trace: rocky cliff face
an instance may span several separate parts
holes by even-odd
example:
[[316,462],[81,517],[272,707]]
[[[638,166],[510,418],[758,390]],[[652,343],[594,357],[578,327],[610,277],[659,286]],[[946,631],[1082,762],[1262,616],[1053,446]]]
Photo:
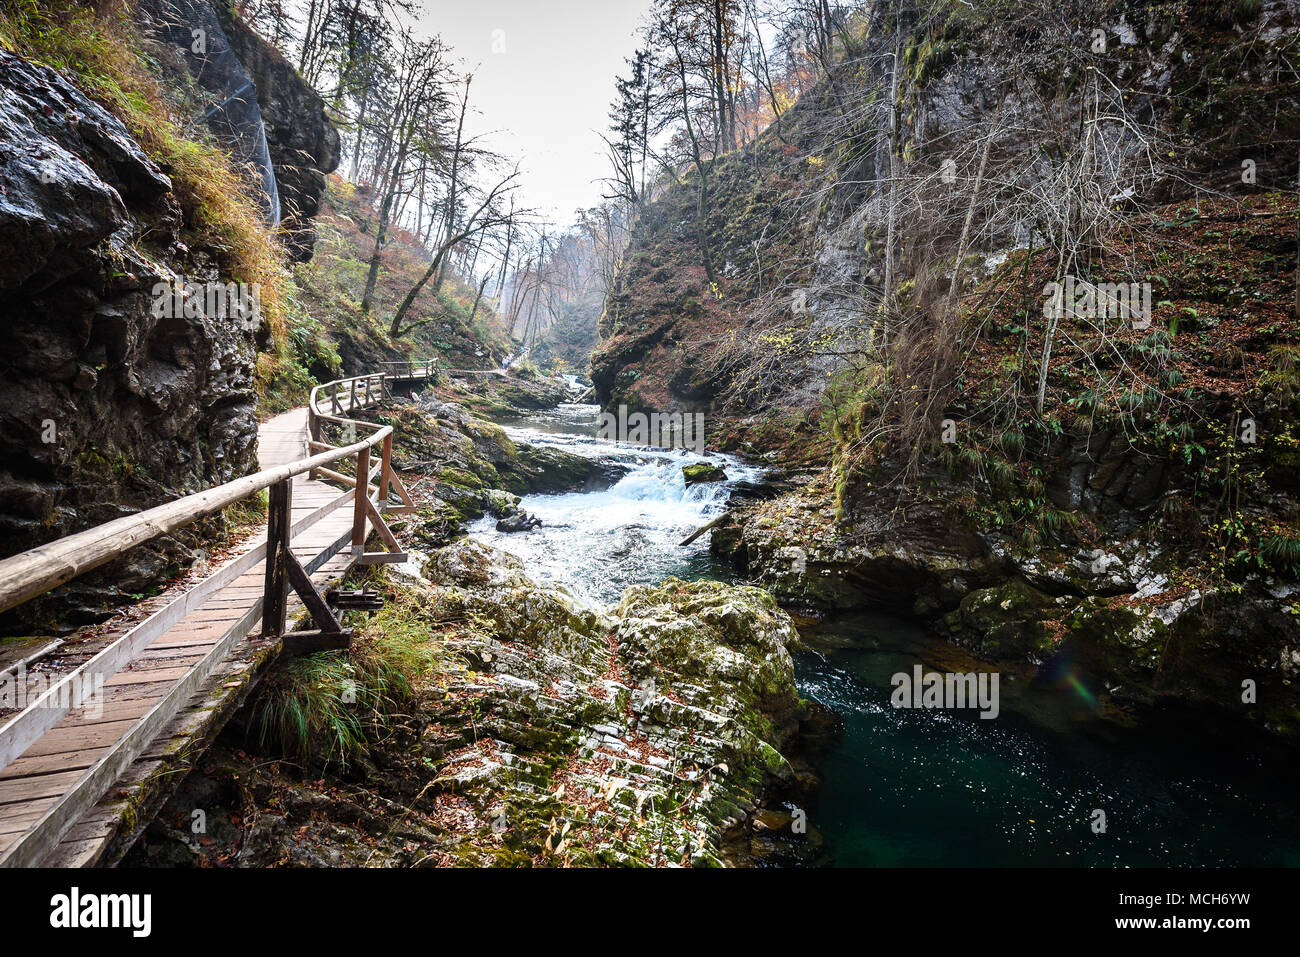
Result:
[[266,139],[278,186],[284,242],[296,260],[305,261],[312,257],[316,235],[314,218],[319,212],[326,187],[326,176],[338,168],[341,155],[341,137],[327,116],[324,101],[298,74],[289,62],[219,1],[214,6],[233,50],[254,84],[264,126]]
[[269,220],[280,225],[283,242],[294,259],[304,262],[312,257],[315,240],[314,216],[319,211],[328,175],[340,164],[341,137],[326,116],[323,100],[297,73],[288,61],[244,23],[226,0],[145,0],[139,5],[140,17],[155,41],[159,58],[177,75],[190,75],[204,96],[194,107],[213,134],[232,147],[241,160],[259,171]]
[[[7,343],[0,369],[7,388],[0,392],[0,553],[13,554],[58,536],[240,475],[254,468],[256,435],[254,382],[255,334],[233,319],[155,316],[153,286],[181,276],[226,282],[211,251],[181,242],[182,219],[169,177],[150,160],[119,121],[53,71],[0,51],[0,324]],[[138,552],[100,575],[68,586],[74,621],[117,595],[141,590],[185,552],[174,543]]]

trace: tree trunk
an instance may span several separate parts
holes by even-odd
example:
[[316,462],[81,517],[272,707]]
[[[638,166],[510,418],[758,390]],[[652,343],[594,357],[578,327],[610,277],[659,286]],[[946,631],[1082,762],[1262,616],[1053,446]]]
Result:
[[385,199],[382,205],[378,222],[373,250],[370,260],[365,287],[360,306],[362,313],[369,313],[371,308],[376,287],[392,198],[390,193]]

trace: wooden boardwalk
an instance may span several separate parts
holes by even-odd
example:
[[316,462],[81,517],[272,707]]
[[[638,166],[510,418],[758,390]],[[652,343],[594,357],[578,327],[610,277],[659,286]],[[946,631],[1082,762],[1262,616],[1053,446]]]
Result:
[[[194,594],[201,582],[177,588],[149,604],[153,614],[143,622],[108,623],[109,638],[127,637],[161,616],[174,621],[106,679],[92,707],[73,707],[49,727],[16,728],[0,719],[0,834],[0,862],[9,865],[84,866],[114,863],[128,848],[280,650],[279,638],[258,635],[266,576],[264,562],[252,554],[267,538],[265,526],[204,579],[212,579],[224,569],[235,576],[208,597]],[[311,479],[304,473],[292,478],[292,530],[311,515],[310,527],[291,536],[291,550],[318,587],[342,577],[353,564],[354,492]],[[308,457],[308,414],[305,407],[273,418],[259,428],[259,459],[262,470]],[[290,597],[290,620],[301,615],[303,607]],[[40,840],[32,835],[40,824]]]

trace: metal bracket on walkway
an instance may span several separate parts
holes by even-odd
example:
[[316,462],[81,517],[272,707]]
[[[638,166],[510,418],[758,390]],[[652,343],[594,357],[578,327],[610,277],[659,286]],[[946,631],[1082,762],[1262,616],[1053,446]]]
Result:
[[347,589],[331,588],[326,592],[325,599],[330,606],[341,609],[375,611],[383,607],[384,603],[383,596],[373,589],[364,588],[358,589]]

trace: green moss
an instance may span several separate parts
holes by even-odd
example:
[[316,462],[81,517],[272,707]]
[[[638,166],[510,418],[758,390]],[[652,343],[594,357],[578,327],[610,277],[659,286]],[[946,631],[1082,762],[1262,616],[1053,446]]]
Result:
[[1055,607],[1052,599],[1018,578],[1001,585],[973,591],[964,596],[958,609],[948,614],[943,620],[946,629],[990,656],[1022,659],[1039,659],[1052,650],[1052,636],[1045,624],[1046,615]]
[[1085,599],[1065,617],[1066,641],[1079,657],[1099,673],[1112,675],[1139,685],[1149,685],[1150,677],[1159,666],[1169,631],[1160,620],[1108,599],[1093,596]]
[[478,490],[484,487],[483,481],[477,476],[464,470],[449,466],[442,466],[437,473],[437,479],[442,483],[469,490]]
[[692,463],[682,467],[683,476],[687,485],[725,481],[727,477],[725,470],[719,466],[707,463]]

